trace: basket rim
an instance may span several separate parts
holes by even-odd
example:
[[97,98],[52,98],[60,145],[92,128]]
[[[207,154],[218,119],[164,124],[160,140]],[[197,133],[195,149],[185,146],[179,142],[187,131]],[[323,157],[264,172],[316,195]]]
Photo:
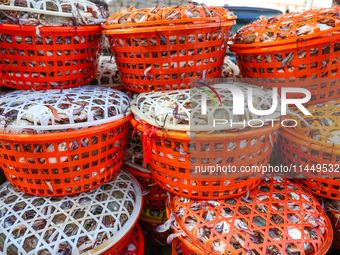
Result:
[[[206,255],[207,253],[204,248],[204,244],[199,242],[200,241],[195,242],[190,239],[190,231],[183,227],[180,220],[178,215],[174,215],[176,221],[180,228],[185,234],[185,236],[180,236],[178,237],[180,241],[184,243],[184,245],[195,252],[200,255]],[[332,243],[333,239],[333,231],[332,231],[328,231],[329,238],[325,238],[326,242],[324,244],[318,252],[313,254],[314,255],[324,255],[329,249]],[[331,222],[326,213],[327,212],[324,212],[320,215],[323,215],[326,223],[329,227],[332,230],[332,226]],[[170,217],[170,213],[172,208],[167,207],[166,208],[166,214],[168,219]],[[169,206],[171,207],[171,199],[172,199],[178,195],[170,194],[169,199]],[[212,250],[208,254],[215,255],[223,255],[219,253]],[[172,231],[177,232],[175,229]],[[231,255],[233,255],[232,252]]]
[[0,141],[5,140],[9,140],[17,142],[44,142],[54,140],[65,140],[65,134],[69,138],[80,138],[84,136],[84,135],[93,134],[109,129],[111,129],[124,123],[128,121],[132,118],[131,114],[123,117],[115,121],[100,125],[82,129],[78,130],[68,131],[55,133],[41,134],[24,134],[8,133],[0,132]]
[[[124,225],[123,230],[124,228],[124,230],[120,236],[120,238],[114,237],[110,240],[105,241],[104,243],[85,253],[83,254],[86,255],[99,255],[108,250],[120,241],[131,233],[136,225],[141,214],[143,206],[143,198],[136,200],[136,206],[140,208],[139,211],[134,211],[132,215],[130,216],[132,219],[132,216],[136,216],[135,220],[134,222],[130,221],[125,223],[131,223],[128,225]],[[135,177],[127,171],[124,171],[124,169],[122,169],[124,173],[128,175],[130,178],[132,183],[134,184],[136,193],[136,198],[142,195],[142,192],[139,184]],[[102,249],[97,249],[100,248]]]
[[136,233],[137,231],[138,243],[138,253],[135,255],[143,255],[144,253],[145,246],[144,241],[144,236],[141,228],[139,224],[138,223],[135,225]]
[[103,34],[118,34],[116,35],[126,34],[143,33],[148,32],[165,31],[188,30],[207,28],[224,27],[235,25],[236,23],[234,19],[229,19],[225,21],[217,21],[201,23],[198,22],[194,23],[189,23],[181,22],[185,24],[177,24],[166,26],[159,24],[159,26],[149,26],[131,27],[131,25],[126,27],[126,28],[123,27],[115,28],[115,25],[111,25],[101,24],[102,28],[103,28],[102,33]]
[[[40,32],[72,32],[101,31],[102,29],[100,25],[96,25],[94,26],[88,25],[90,26],[45,26],[39,27]],[[0,24],[0,29],[4,29],[9,32],[11,31],[9,30],[16,31],[36,31],[37,26],[28,26],[24,25],[20,27],[20,25],[12,24]]]
[[321,150],[327,153],[328,152],[334,154],[340,154],[340,144],[334,144],[331,146],[333,144],[329,143],[325,142],[306,137],[291,130],[286,128],[281,130],[280,135],[284,137],[288,136],[287,138],[299,144],[303,143],[305,147],[317,150]]
[[[258,128],[255,133],[254,130],[242,131],[226,133],[209,134],[205,133],[201,133],[195,134],[195,139],[200,139],[219,140],[222,138],[232,138],[235,140],[246,139],[250,139],[253,137],[259,137],[262,135],[267,134],[273,131],[276,131],[280,126],[280,122],[276,122],[273,127],[269,125],[269,126]],[[187,132],[183,132],[171,130],[167,130],[165,137],[162,129],[157,127],[157,131],[156,133],[158,137],[173,139],[188,140],[193,139],[188,136]],[[133,116],[130,121],[133,127],[138,129],[139,131],[144,132],[145,126],[136,120]],[[190,132],[192,131],[187,131]]]
[[[231,51],[238,53],[255,53],[273,51],[278,51],[290,49],[295,48],[298,52],[298,45],[300,50],[305,46],[311,46],[326,42],[330,42],[331,44],[330,39],[331,39],[335,37],[340,37],[340,30],[339,33],[333,34],[328,33],[315,38],[310,38],[296,39],[278,43],[270,45],[271,44],[262,43],[257,45],[251,44],[235,44],[230,41],[229,40],[228,45]],[[307,40],[302,40],[305,39]],[[252,52],[247,52],[250,51]]]

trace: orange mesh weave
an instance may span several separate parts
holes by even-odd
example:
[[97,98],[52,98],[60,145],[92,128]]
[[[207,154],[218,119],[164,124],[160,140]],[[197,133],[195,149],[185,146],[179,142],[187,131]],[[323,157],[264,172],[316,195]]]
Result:
[[[73,194],[89,190],[101,185],[114,177],[123,167],[130,115],[114,122],[81,130],[57,133],[43,134],[16,134],[2,133],[0,139],[0,165],[3,169],[7,178],[15,188],[29,194],[43,196],[60,196]],[[75,143],[79,144],[77,149],[70,149],[70,143]],[[49,152],[45,149],[52,144],[54,147],[54,152]],[[42,146],[42,152],[34,153],[35,149]],[[88,140],[88,146],[83,146],[82,141]]]
[[[260,20],[245,26],[238,30],[233,39],[234,46],[239,48],[260,47],[274,45],[285,44],[294,42],[298,39],[307,39],[316,38],[340,30],[340,17],[339,15],[340,9],[339,5],[331,8],[322,8],[309,10],[301,13],[293,14],[286,14],[272,17],[268,19]],[[314,31],[310,32],[307,32],[306,26],[308,26]],[[272,37],[273,39],[269,41],[268,37]]]
[[[294,119],[299,123],[294,129],[282,128],[280,135],[280,144],[283,163],[289,166],[294,165],[298,166],[296,172],[298,178],[302,178],[301,180],[313,193],[325,197],[340,200],[340,181],[335,170],[340,167],[340,141],[337,141],[337,133],[339,129],[340,110],[339,101],[335,101],[322,104],[312,105],[306,107],[312,115],[308,116],[304,116],[306,123],[296,116],[288,115],[286,119]],[[318,171],[316,169],[325,165],[325,171]],[[313,166],[316,171],[311,171]],[[330,169],[333,165],[333,171]]]
[[[325,254],[331,245],[333,234],[330,221],[320,205],[306,189],[297,183],[284,179],[278,178],[276,179],[264,179],[258,188],[251,190],[248,197],[242,196],[230,199],[210,201],[214,206],[209,205],[201,208],[192,208],[193,203],[204,203],[205,201],[195,201],[171,195],[170,202],[170,213],[179,212],[175,217],[177,226],[184,232],[184,236],[179,237],[180,241],[200,255],[234,254],[243,255],[248,254],[249,250],[253,254],[289,254],[286,250],[287,244],[297,250],[296,252],[302,255],[313,254]],[[220,253],[212,249],[213,244],[218,242],[225,247],[224,252]],[[294,238],[289,234],[292,229],[297,229],[301,234],[300,238]],[[189,230],[184,225],[193,220],[198,223]],[[246,230],[242,230],[236,221],[246,222],[247,226]],[[203,230],[206,237],[204,242],[199,240]],[[207,220],[208,211],[213,214],[213,219]],[[307,235],[310,231],[314,231],[314,239]],[[305,252],[306,243],[311,247]],[[223,222],[223,227],[216,227]],[[225,230],[229,225],[229,231]]]
[[[150,154],[151,159],[150,166],[154,180],[163,188],[175,194],[187,197],[192,197],[197,199],[212,198],[226,198],[240,195],[257,186],[260,182],[260,178],[252,176],[248,173],[235,174],[233,178],[226,178],[222,176],[204,178],[204,176],[196,176],[190,169],[195,169],[195,164],[190,162],[190,155],[183,155],[173,149],[181,143],[185,151],[190,151],[190,147],[196,147],[195,156],[199,165],[201,160],[207,158],[207,153],[201,150],[208,144],[212,150],[217,147],[216,144],[223,144],[223,150],[218,150],[212,155],[210,151],[209,156],[209,161],[214,162],[215,158],[222,158],[224,162],[228,161],[237,167],[252,165],[267,165],[272,151],[272,143],[269,141],[275,142],[275,137],[274,133],[279,127],[280,123],[276,123],[273,128],[270,126],[259,129],[255,132],[251,131],[222,134],[216,134],[197,136],[193,140],[188,137],[187,133],[181,132],[169,131],[163,133],[161,129],[157,129],[154,137],[150,137],[144,136],[142,139],[150,140]],[[142,133],[148,128],[133,119],[130,122]],[[243,147],[241,145],[241,141],[245,140],[249,141],[253,139],[257,140],[256,145]],[[234,150],[227,150],[230,143],[236,146]],[[147,151],[145,147],[143,152]]]
[[0,24],[0,65],[1,69],[0,80],[0,85],[18,89],[23,89],[28,90],[32,88],[36,90],[55,89],[68,88],[75,87],[89,83],[95,76],[101,51],[101,45],[102,39],[100,26],[74,27],[39,27],[40,34],[43,38],[38,37],[35,26],[23,26],[7,24]]

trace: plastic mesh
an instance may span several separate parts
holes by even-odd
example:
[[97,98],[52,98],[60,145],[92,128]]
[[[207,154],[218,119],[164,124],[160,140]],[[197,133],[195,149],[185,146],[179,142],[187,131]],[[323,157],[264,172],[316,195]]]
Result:
[[131,242],[129,244],[127,248],[126,246],[126,252],[123,254],[126,255],[144,255],[144,238],[142,230],[140,226],[139,225],[135,225],[137,226],[133,229]]
[[[97,6],[97,5],[89,1],[79,0],[69,0],[65,1],[57,0],[42,0],[38,1],[34,0],[25,0],[21,1],[11,0],[6,0],[0,5],[0,9],[2,10],[14,12],[16,11],[25,12],[48,15],[59,17],[61,23],[63,17],[75,18],[79,18],[84,21],[88,18],[95,18],[99,21],[105,21],[97,19],[102,17],[102,12]],[[22,24],[28,23],[33,21],[26,18],[22,18]],[[58,20],[57,18],[54,18],[54,22]],[[53,21],[53,19],[50,20]]]
[[237,32],[233,38],[233,42],[236,44],[246,44],[246,47],[253,47],[257,45],[261,46],[295,42],[298,38],[305,39],[315,38],[327,34],[338,31],[340,28],[340,18],[339,13],[340,7],[336,6],[332,8],[313,9],[302,13],[294,14],[287,14],[278,16],[268,19],[259,20],[243,27]]
[[137,181],[129,174],[123,171],[112,180],[98,188],[77,195],[54,198],[50,197],[36,197],[19,192],[7,183],[1,186],[0,225],[0,249],[5,254],[62,254],[81,254],[88,250],[92,254],[100,254],[111,247],[117,245],[127,233],[131,231],[139,216],[142,204],[141,191]]
[[[248,121],[252,119],[260,119],[266,122],[266,119],[274,119],[280,115],[277,109],[273,114],[264,116],[254,115],[248,108],[247,98],[245,96],[245,114],[236,116],[232,114],[233,110],[233,95],[229,89],[225,88],[216,88],[217,93],[221,99],[222,105],[218,102],[216,105],[213,100],[207,100],[207,114],[202,116],[202,94],[206,92],[196,88],[188,90],[183,90],[167,92],[144,93],[139,95],[131,104],[131,109],[138,121],[145,121],[154,126],[172,130],[185,131],[209,131],[235,128],[248,125]],[[270,90],[240,83],[236,83],[232,85],[236,85],[245,94],[250,87],[253,91],[253,98],[254,108],[260,110],[266,110],[271,108],[272,104],[272,93]],[[232,119],[235,125],[214,125],[214,119],[222,119],[227,120],[230,124]],[[245,125],[239,125],[235,122],[241,122],[246,119]]]
[[208,201],[198,201],[171,195],[170,200],[170,212],[175,214],[175,227],[185,235],[178,238],[184,242],[188,239],[194,243],[194,248],[200,251],[199,254],[248,254],[248,251],[252,254],[325,254],[331,244],[333,235],[330,222],[320,205],[310,193],[297,183],[277,177],[273,179],[264,178],[259,187],[252,190],[248,194],[231,199]]
[[230,12],[224,8],[218,7],[206,7],[203,3],[201,7],[195,5],[195,3],[191,3],[187,6],[167,7],[159,7],[157,6],[153,8],[136,10],[132,6],[128,12],[119,12],[114,14],[107,20],[105,28],[119,28],[128,27],[128,28],[140,26],[171,25],[173,24],[188,23],[200,23],[209,22],[224,21],[229,19],[233,20],[237,18]]
[[125,93],[108,88],[104,88],[96,86],[83,86],[81,87],[62,90],[34,91],[14,91],[6,94],[0,98],[0,128],[3,132],[22,133],[36,131],[42,132],[49,131],[66,131],[70,129],[74,129],[85,128],[111,122],[122,118],[130,114],[129,105],[129,98]]
[[122,82],[120,78],[120,74],[117,67],[116,63],[114,59],[108,56],[101,56],[100,58],[100,62],[98,70],[95,78],[91,83],[91,85],[97,85],[101,86],[114,88],[121,87],[123,86]]

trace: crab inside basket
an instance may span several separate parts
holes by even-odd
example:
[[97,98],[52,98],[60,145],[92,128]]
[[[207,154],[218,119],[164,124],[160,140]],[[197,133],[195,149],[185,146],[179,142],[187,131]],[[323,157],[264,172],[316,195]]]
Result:
[[132,6],[129,11],[116,13],[109,17],[106,23],[102,25],[104,34],[108,36],[111,48],[114,53],[118,68],[125,88],[137,92],[143,92],[186,89],[193,86],[199,81],[210,84],[215,83],[221,74],[230,28],[235,22],[236,16],[221,7],[208,7],[203,4],[198,7],[194,2],[186,6],[168,7],[158,7],[136,10]]
[[317,200],[306,189],[296,182],[276,176],[271,179],[267,178],[263,179],[259,186],[249,192],[249,194],[228,199],[216,200],[195,200],[173,195],[170,198],[169,219],[177,233],[172,236],[177,237],[191,250],[200,255],[209,253],[213,255],[256,254],[276,254],[280,255],[287,254],[326,254],[332,242],[333,233],[330,221]]
[[129,99],[125,93],[112,89],[93,86],[84,86],[80,87],[62,90],[36,91],[15,91],[7,93],[0,98],[0,127],[1,131],[0,142],[0,165],[4,170],[9,181],[20,190],[30,194],[54,196],[63,195],[81,192],[96,187],[113,178],[123,166],[130,115],[129,104]]
[[[331,8],[317,9],[310,10],[302,13],[281,15],[268,19],[264,19],[257,21],[242,28],[235,34],[230,45],[230,50],[236,54],[236,58],[241,70],[242,76],[252,83],[260,86],[269,87],[302,87],[308,89],[311,93],[312,97],[309,103],[314,103],[324,102],[340,96],[339,83],[340,71],[339,67],[340,47],[340,18],[338,14],[340,10],[339,5]],[[299,97],[304,97],[299,93],[292,93],[292,96]]]
[[95,189],[71,196],[55,197],[38,197],[19,192],[7,182],[0,187],[0,195],[2,202],[0,206],[0,243],[1,251],[5,254],[26,254],[30,255],[37,254],[51,255],[56,254],[84,254],[123,255],[131,240],[131,235],[142,208],[142,201],[141,190],[138,183],[131,174],[122,171],[115,178]]
[[139,137],[137,133],[135,133],[132,138],[129,133],[125,157],[125,169],[134,175],[139,182],[143,190],[144,204],[144,208],[155,209],[165,209],[165,205],[167,197],[166,191],[162,188],[153,180],[151,172],[149,168],[145,167],[144,163],[143,146]]
[[29,0],[21,0],[19,1],[4,1],[0,6],[0,18],[1,22],[0,31],[0,58],[1,72],[0,85],[18,89],[28,90],[32,88],[36,90],[68,88],[88,84],[95,76],[101,51],[102,40],[100,23],[104,22],[108,15],[105,10],[88,1],[79,0],[45,0],[41,1]]
[[[141,94],[131,103],[131,109],[135,116],[132,120],[132,124],[142,137],[145,164],[149,164],[153,177],[159,185],[170,192],[184,196],[196,198],[218,198],[237,196],[256,186],[262,176],[260,171],[240,171],[243,166],[257,166],[259,170],[267,164],[275,142],[280,123],[267,120],[279,118],[279,113],[275,107],[272,108],[272,91],[247,84],[234,83],[244,93],[248,90],[252,90],[252,103],[246,103],[244,115],[233,115],[233,95],[227,87],[214,89],[220,100],[210,98],[211,92],[197,88],[186,90],[148,93]],[[258,110],[273,110],[270,115],[261,116],[250,111],[249,104]],[[202,115],[202,98],[207,97],[207,114]],[[215,125],[214,120],[224,120],[223,124]]]
[[286,124],[292,126],[297,125],[293,128],[282,128],[280,135],[280,144],[283,163],[289,166],[295,166],[296,170],[296,178],[298,178],[315,194],[332,199],[340,200],[340,175],[339,171],[340,165],[340,131],[339,127],[340,115],[340,100],[334,100],[327,102],[305,107],[312,115],[300,116],[296,110],[286,117],[292,121]]

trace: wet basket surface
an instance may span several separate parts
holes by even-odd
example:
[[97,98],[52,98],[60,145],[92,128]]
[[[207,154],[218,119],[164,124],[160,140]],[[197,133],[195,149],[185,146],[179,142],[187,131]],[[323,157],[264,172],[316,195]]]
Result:
[[325,254],[331,245],[333,234],[330,221],[320,205],[311,194],[298,183],[277,177],[273,179],[265,178],[258,187],[252,190],[246,195],[224,200],[194,200],[172,195],[170,199],[170,212],[175,220],[175,225],[182,235],[177,238],[196,253],[201,255],[206,254],[246,254],[250,253],[257,254],[291,254],[298,253],[306,255],[311,254]]
[[[226,45],[230,29],[236,17],[223,8],[215,7],[209,7],[210,11],[216,13],[213,17],[206,14],[204,8],[188,6],[182,7],[157,7],[150,9],[135,10],[128,13],[117,13],[111,16],[103,27],[103,33],[107,34],[111,48],[115,55],[116,62],[125,88],[137,92],[143,92],[185,89],[192,87],[200,80],[212,85],[220,77],[226,50]],[[199,18],[189,18],[187,13],[193,9],[198,13]],[[171,12],[176,13],[180,16],[173,19],[167,19],[167,15]],[[137,16],[144,16],[144,22],[135,22]],[[119,20],[123,19],[128,15],[127,21],[121,24]]]
[[36,26],[23,26],[7,24],[0,24],[0,64],[1,70],[0,85],[18,89],[28,90],[31,89],[37,90],[69,88],[87,84],[95,77],[97,70],[101,49],[102,38],[100,26],[57,27],[39,27],[41,38],[36,33]]
[[36,197],[19,192],[7,182],[1,186],[1,201],[0,233],[1,251],[5,254],[56,254],[60,253],[79,254],[123,254],[122,249],[130,242],[132,231],[141,211],[142,206],[141,191],[137,181],[129,174],[123,171],[111,181],[95,189],[72,196],[54,197]]
[[[282,128],[280,135],[280,140],[279,144],[281,149],[282,162],[287,165],[296,167],[296,177],[305,184],[314,194],[332,199],[340,200],[339,175],[338,171],[340,164],[340,145],[339,132],[340,100],[334,100],[324,103],[307,106],[306,109],[313,115],[305,116],[301,115],[298,117],[299,112],[295,111],[286,118],[296,120],[297,126],[293,128]],[[287,125],[293,125],[293,122]]]

